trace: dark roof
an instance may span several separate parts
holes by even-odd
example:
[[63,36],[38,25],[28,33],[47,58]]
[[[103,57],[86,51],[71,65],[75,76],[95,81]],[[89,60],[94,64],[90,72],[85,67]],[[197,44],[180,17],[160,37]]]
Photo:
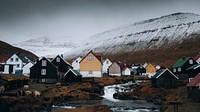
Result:
[[191,57],[185,57],[187,58],[182,58],[177,61],[173,66],[172,68],[182,67]]
[[200,64],[196,64],[192,66],[185,70],[196,70],[194,69],[200,68]]
[[69,69],[65,74],[66,76],[67,72],[68,74],[70,70],[71,71],[77,76],[82,76],[79,71],[71,69]]
[[157,72],[152,78],[156,78],[156,79],[160,77],[161,75],[167,71],[169,71],[172,75],[173,76],[177,79],[178,79],[178,77],[172,73],[169,69],[162,69],[158,71]]
[[23,61],[21,62],[28,63],[30,61],[31,61],[28,57],[24,56],[19,53],[16,53],[16,55]]
[[123,62],[125,63],[120,63],[120,67],[122,71],[124,68],[132,68],[131,65],[127,64],[129,63]]
[[198,86],[199,83],[200,85],[200,74],[196,75],[191,81],[192,82],[190,82],[185,86],[191,87]]

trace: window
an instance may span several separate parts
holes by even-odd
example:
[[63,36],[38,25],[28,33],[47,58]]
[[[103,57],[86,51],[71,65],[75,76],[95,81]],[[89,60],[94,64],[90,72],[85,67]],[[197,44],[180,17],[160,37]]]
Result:
[[60,57],[56,58],[56,62],[60,62],[60,58],[58,58]]
[[109,61],[106,61],[106,64],[109,64]]
[[178,72],[181,72],[181,68],[178,68]]
[[89,71],[89,74],[93,74],[93,71]]
[[42,82],[45,82],[45,80],[46,79],[42,78]]
[[191,58],[189,61],[189,64],[193,64],[193,60]]
[[18,68],[21,66],[18,64],[15,66]]
[[41,71],[41,75],[46,75],[46,69],[42,69]]
[[76,60],[76,63],[78,63],[78,60]]
[[14,60],[17,62],[20,60],[17,58]]
[[89,55],[87,58],[89,60],[94,60],[94,56]]
[[175,69],[174,67],[173,72],[176,72],[176,68]]
[[46,60],[42,60],[42,66],[46,66],[47,65],[47,61]]
[[12,59],[11,57],[10,62],[13,62],[13,58]]

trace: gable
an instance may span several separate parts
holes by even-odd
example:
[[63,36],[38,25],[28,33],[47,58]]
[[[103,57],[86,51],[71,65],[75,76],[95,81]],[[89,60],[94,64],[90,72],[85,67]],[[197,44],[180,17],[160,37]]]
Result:
[[164,69],[166,70],[162,70],[156,73],[155,77],[158,78],[173,78],[178,79],[178,77],[173,74],[169,69]]
[[85,62],[89,63],[93,62],[100,63],[102,64],[100,60],[93,54],[95,53],[90,52],[79,62],[81,63]]

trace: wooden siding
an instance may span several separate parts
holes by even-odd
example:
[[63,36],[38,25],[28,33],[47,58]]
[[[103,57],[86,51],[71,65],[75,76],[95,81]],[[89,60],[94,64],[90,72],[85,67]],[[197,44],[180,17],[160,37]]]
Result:
[[121,74],[121,70],[120,66],[116,63],[114,62],[109,68],[109,74]]
[[151,64],[148,64],[146,68],[146,73],[152,73],[156,72],[156,68]]
[[[102,63],[93,55],[94,54],[90,52],[80,63],[80,71],[101,71],[102,69]],[[88,56],[92,56],[95,58],[92,60],[88,60]]]

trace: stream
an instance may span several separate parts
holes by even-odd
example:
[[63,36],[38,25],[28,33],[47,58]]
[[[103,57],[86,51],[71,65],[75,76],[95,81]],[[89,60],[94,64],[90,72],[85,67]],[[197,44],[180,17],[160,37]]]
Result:
[[[113,98],[113,94],[119,92],[127,92],[135,90],[136,88],[133,87],[134,83],[130,82],[123,84],[118,84],[109,86],[105,86],[103,90],[104,92],[103,99],[101,100],[87,100],[73,101],[69,101],[64,103],[60,105],[53,105],[52,109],[54,110],[57,108],[73,108],[80,107],[84,105],[84,106],[97,105],[107,105],[112,108],[110,109],[114,112],[159,112],[159,109],[154,109],[156,108],[159,108],[159,106],[145,101],[146,100],[121,100],[115,99]],[[155,108],[153,109],[151,108]]]

